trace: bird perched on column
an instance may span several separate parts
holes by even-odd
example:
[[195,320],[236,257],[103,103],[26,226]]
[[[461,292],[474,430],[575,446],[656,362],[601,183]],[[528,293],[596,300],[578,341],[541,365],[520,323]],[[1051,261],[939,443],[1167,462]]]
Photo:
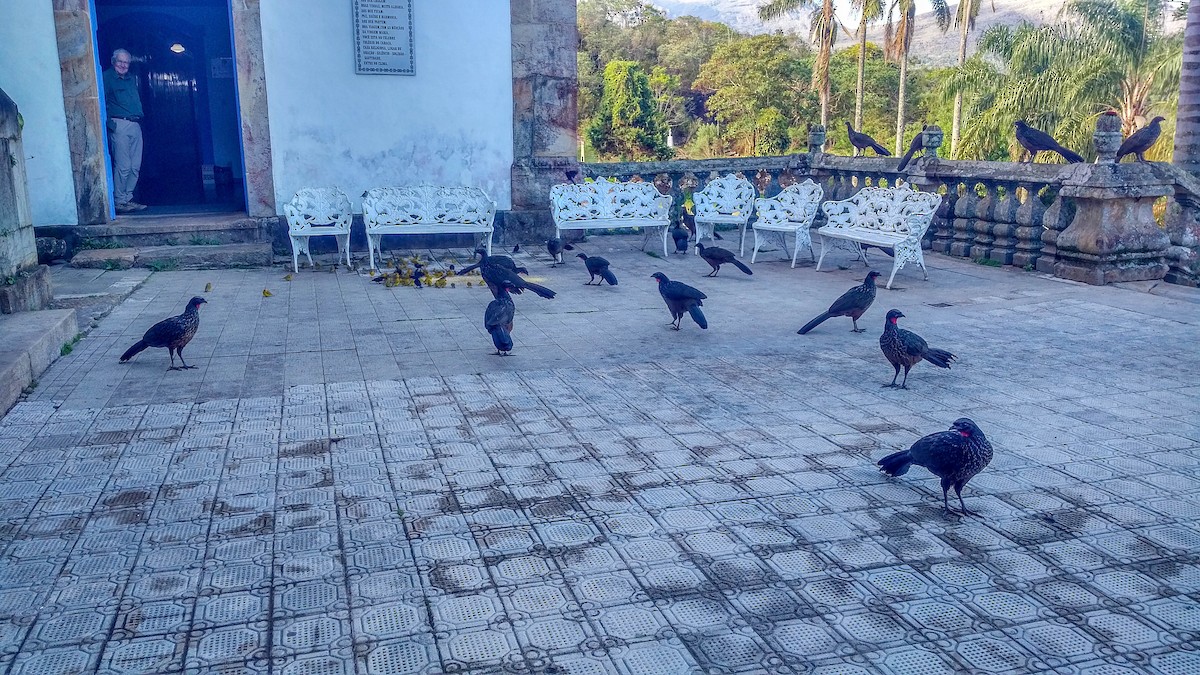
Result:
[[511,334],[514,324],[515,306],[509,291],[515,288],[510,281],[504,280],[498,286],[496,296],[494,300],[490,302],[485,311],[484,320],[484,326],[491,336],[497,350],[493,355],[504,356],[513,350],[513,340]]
[[683,283],[671,280],[663,273],[657,272],[650,276],[658,280],[660,294],[668,307],[673,319],[671,326],[673,330],[680,330],[681,320],[684,314],[688,314],[701,329],[708,329],[707,321],[700,308],[707,297],[704,293],[695,288]]
[[857,319],[861,317],[875,300],[877,290],[875,279],[881,276],[879,272],[871,270],[864,279],[863,283],[848,290],[833,302],[828,310],[810,321],[797,331],[798,334],[806,334],[831,317],[846,316],[852,319],[853,327],[851,332],[860,333],[866,330],[857,326]]
[[1156,143],[1161,134],[1161,122],[1166,119],[1158,115],[1146,126],[1133,133],[1123,141],[1116,154],[1116,161],[1120,163],[1125,155],[1135,154],[1138,161],[1145,162],[1144,153]]
[[868,135],[854,130],[849,121],[845,121],[846,126],[849,139],[852,145],[862,153],[868,148],[872,149],[879,156],[891,156],[891,153]]
[[597,276],[612,286],[618,285],[617,279],[610,269],[610,264],[608,260],[604,258],[595,256],[588,256],[584,253],[580,253],[576,256],[583,260],[590,275],[589,281],[584,285],[591,285],[594,280],[596,285],[601,285],[601,282],[595,281]]
[[729,250],[722,247],[712,246],[705,246],[697,242],[696,246],[700,256],[712,267],[712,271],[706,276],[711,277],[715,277],[719,271],[721,265],[727,263],[732,264],[747,275],[753,275],[753,271],[749,267],[738,261],[733,253]]
[[897,171],[903,171],[909,162],[916,153],[923,150],[923,133],[926,129],[928,125],[922,124],[922,129],[914,137],[910,143],[909,148],[903,156],[897,167]]
[[675,252],[686,254],[688,247],[688,243],[690,236],[690,231],[680,223],[676,222],[674,226],[669,231],[675,245]]
[[551,238],[546,241],[546,248],[552,259],[552,266],[555,267],[563,262],[562,257],[563,250],[575,250],[571,244],[562,242],[561,238]]
[[951,426],[949,430],[928,435],[915,442],[910,449],[890,454],[877,462],[881,472],[893,477],[904,475],[912,465],[922,466],[941,479],[944,507],[947,513],[953,513],[948,504],[948,491],[953,486],[964,515],[979,515],[967,509],[961,495],[962,488],[989,464],[993,456],[992,446],[978,426],[970,418],[958,418]]
[[[883,386],[907,389],[906,382],[909,370],[924,359],[937,367],[949,369],[951,364],[957,357],[948,351],[929,347],[925,340],[913,332],[898,328],[898,319],[906,316],[898,310],[892,309],[887,312],[884,331],[879,340],[880,347],[885,356],[895,369],[895,374],[891,383]],[[902,366],[904,370],[904,380],[899,386],[895,382]]]
[[[198,306],[208,302],[202,297],[192,297],[182,314],[160,321],[147,330],[141,339],[135,343],[120,357],[119,362],[126,363],[137,354],[148,348],[168,348],[171,361],[170,371],[198,368],[195,366],[190,366],[183,360],[182,351],[198,331],[199,323]],[[177,352],[182,365],[177,367],[174,363],[174,357]]]
[[551,300],[556,295],[555,291],[541,285],[526,281],[510,268],[495,263],[496,256],[491,256],[483,249],[479,249],[475,252],[480,256],[479,269],[482,277],[495,298],[499,298],[502,287],[506,282],[510,285],[513,292],[519,293],[525,290],[530,290],[541,297]]
[[1034,162],[1038,153],[1044,151],[1052,151],[1058,153],[1069,163],[1079,163],[1084,161],[1083,157],[1058,143],[1055,139],[1045,132],[1030,126],[1022,120],[1015,120],[1014,125],[1014,134],[1017,141],[1029,154],[1029,163]]

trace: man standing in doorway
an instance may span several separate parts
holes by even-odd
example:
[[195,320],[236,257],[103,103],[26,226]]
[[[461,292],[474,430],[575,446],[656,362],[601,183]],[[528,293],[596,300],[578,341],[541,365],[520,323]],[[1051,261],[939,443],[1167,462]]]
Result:
[[145,205],[133,201],[134,191],[139,177],[143,145],[142,132],[140,124],[143,114],[136,77],[130,74],[131,53],[124,49],[116,49],[111,56],[112,68],[103,72],[103,86],[108,118],[107,123],[113,161],[114,189],[117,213],[125,214],[146,209]]

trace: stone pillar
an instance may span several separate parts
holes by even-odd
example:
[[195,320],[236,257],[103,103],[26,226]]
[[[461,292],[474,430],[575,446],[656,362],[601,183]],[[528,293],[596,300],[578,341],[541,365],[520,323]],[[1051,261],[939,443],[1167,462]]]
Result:
[[808,153],[813,155],[823,153],[827,137],[827,133],[825,127],[819,124],[811,125],[808,132],[807,146]]
[[47,267],[37,264],[37,254],[28,194],[24,155],[21,140],[21,127],[16,104],[0,89],[0,314],[46,307],[52,297]]
[[1096,285],[1118,282],[1164,278],[1167,272],[1166,254],[1170,241],[1167,234],[1154,220],[1153,203],[1160,197],[1175,194],[1173,183],[1157,174],[1151,164],[1138,162],[1122,164],[1110,163],[1103,159],[1110,143],[1112,116],[1102,115],[1097,123],[1096,144],[1103,163],[1070,165],[1065,171],[1060,197],[1071,202],[1075,210],[1073,219],[1057,238],[1053,270],[1055,276]]
[[[97,76],[89,0],[54,0],[54,17],[61,70],[69,149],[73,171],[78,224],[83,225],[108,223],[110,199],[104,150],[107,142],[105,125],[100,116],[100,89]],[[107,67],[107,57],[102,57],[103,64]]]
[[1200,175],[1200,2],[1189,4],[1184,34],[1180,86],[1172,163],[1196,175]]
[[576,157],[578,147],[577,126],[577,53],[578,37],[575,0],[511,0],[513,92],[514,160],[511,173],[512,208],[497,221],[501,241],[516,241],[543,238],[553,233],[553,225],[549,210],[549,190],[552,185],[567,181],[568,170],[582,176]]
[[232,0],[233,49],[236,56],[238,97],[240,109],[241,134],[246,176],[247,212],[250,217],[269,218],[277,216],[269,128],[259,0]]

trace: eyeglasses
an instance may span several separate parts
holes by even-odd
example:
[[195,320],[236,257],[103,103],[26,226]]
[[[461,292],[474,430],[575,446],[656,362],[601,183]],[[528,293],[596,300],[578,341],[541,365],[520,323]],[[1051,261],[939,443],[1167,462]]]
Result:
[[117,60],[115,63],[118,65],[130,65],[132,61],[124,60]]

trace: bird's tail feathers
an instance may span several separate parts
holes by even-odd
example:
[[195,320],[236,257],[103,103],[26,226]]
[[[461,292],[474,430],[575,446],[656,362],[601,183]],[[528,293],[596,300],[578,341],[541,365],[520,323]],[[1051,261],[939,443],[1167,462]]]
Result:
[[879,155],[884,156],[891,156],[891,153],[885,148],[877,143],[873,143],[870,147]]
[[512,351],[513,347],[513,342],[510,332],[503,326],[496,326],[489,329],[494,345],[498,351],[505,352]]
[[572,251],[575,250],[574,246],[568,243],[564,243],[563,245],[563,249],[568,251]]
[[916,148],[911,148],[902,158],[897,167],[897,171],[902,171],[907,165],[912,158]]
[[532,291],[541,297],[547,299],[552,299],[556,296],[556,292],[546,287],[530,282],[525,282],[524,288]]
[[912,457],[908,450],[904,450],[889,455],[878,461],[877,463],[881,471],[890,476],[901,476],[908,472],[912,462]]
[[741,262],[735,259],[731,261],[737,268],[743,272],[748,275],[753,275],[753,270]]
[[832,317],[831,313],[825,312],[806,323],[798,332],[798,334],[805,334],[807,333],[825,321]]
[[610,285],[618,285],[618,281],[615,275],[608,269],[604,269],[601,273],[602,278]]
[[1069,163],[1080,163],[1084,162],[1084,158],[1078,154],[1060,145],[1055,150]]
[[707,321],[702,311],[698,305],[694,304],[688,308],[689,315],[701,329],[707,329],[708,325]]
[[932,348],[925,354],[924,358],[935,366],[948,369],[951,367],[951,363],[957,359],[955,355],[947,351],[940,349]]
[[150,346],[143,340],[140,340],[135,343],[120,357],[119,362],[125,363],[134,356]]

